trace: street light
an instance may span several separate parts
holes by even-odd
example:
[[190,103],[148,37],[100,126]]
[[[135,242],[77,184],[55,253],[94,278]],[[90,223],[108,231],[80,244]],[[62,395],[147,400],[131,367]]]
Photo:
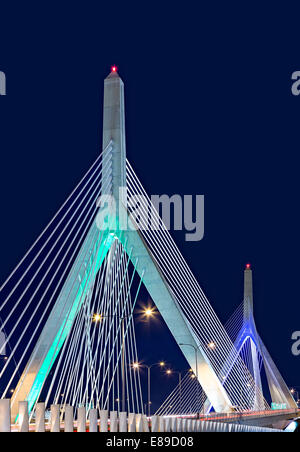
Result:
[[179,404],[181,415],[182,413],[182,383],[181,385],[182,379],[182,372],[180,371],[176,371],[169,369],[166,372],[167,375],[171,375],[173,373],[178,374],[179,378]]
[[[148,384],[148,417],[150,417],[151,413],[151,408],[150,410],[151,404],[151,372],[150,372],[152,367],[157,366],[162,368],[167,364],[163,361],[158,362],[160,363],[155,363],[151,365],[141,364],[137,363],[133,363],[133,368],[138,370],[140,367],[144,367],[147,368]],[[169,368],[166,373],[171,372]]]
[[299,386],[296,386],[292,388],[291,387],[290,391],[297,405],[299,402],[299,393],[298,388],[300,388]]
[[92,317],[92,321],[96,323],[100,322],[102,319],[102,315],[97,313],[94,313]]
[[216,344],[214,342],[210,342],[208,345],[208,349],[209,348],[212,350],[216,348]]
[[148,308],[144,310],[144,313],[146,317],[152,317],[154,314],[154,308]]

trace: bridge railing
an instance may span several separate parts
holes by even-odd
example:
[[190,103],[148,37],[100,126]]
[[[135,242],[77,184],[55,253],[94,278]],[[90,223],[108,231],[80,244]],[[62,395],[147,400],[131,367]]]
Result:
[[78,407],[76,420],[74,417],[74,408],[68,405],[64,407],[63,417],[60,405],[51,405],[50,412],[50,421],[46,420],[44,403],[38,403],[34,414],[33,421],[29,422],[28,407],[28,402],[19,402],[19,413],[15,424],[11,423],[10,399],[2,399],[0,402],[0,432],[27,432],[31,431],[42,432],[48,431],[53,432],[153,432],[167,432],[172,433],[185,432],[283,432],[282,430],[278,430],[244,425],[225,422],[218,422],[216,417],[211,416],[209,421],[191,417],[167,416],[153,416],[149,418],[142,414],[129,413],[103,410],[90,409],[87,417],[87,412],[85,407]]
[[224,420],[228,421],[231,420],[236,420],[241,418],[250,417],[256,418],[263,417],[289,414],[293,415],[297,415],[298,410],[294,409],[279,409],[277,410],[272,410],[250,411],[245,411],[225,413],[210,413],[206,415],[200,415],[201,419],[209,421]]

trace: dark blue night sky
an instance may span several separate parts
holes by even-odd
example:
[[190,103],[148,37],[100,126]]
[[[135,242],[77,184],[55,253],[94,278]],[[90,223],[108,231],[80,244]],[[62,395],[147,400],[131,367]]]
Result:
[[[205,194],[205,236],[201,242],[184,242],[184,232],[175,232],[175,240],[221,320],[225,322],[242,300],[244,264],[250,261],[254,272],[256,322],[264,342],[289,385],[300,385],[300,358],[291,354],[291,333],[300,329],[299,284],[299,205],[300,97],[291,95],[291,73],[300,69],[299,48],[299,4],[293,1],[280,6],[270,2],[221,2],[215,3],[185,2],[181,9],[173,2],[113,2],[110,9],[101,2],[19,2],[14,8],[1,5],[0,48],[0,68],[7,76],[7,96],[0,96],[1,206],[1,279],[2,283],[98,155],[101,147],[103,82],[113,63],[118,66],[126,91],[127,155],[149,194]],[[169,334],[159,321],[146,326],[138,324],[139,357],[149,364],[163,357],[173,368],[185,370],[186,364]],[[153,372],[154,384],[166,389],[166,376]],[[141,301],[147,301],[147,293],[141,292]]]

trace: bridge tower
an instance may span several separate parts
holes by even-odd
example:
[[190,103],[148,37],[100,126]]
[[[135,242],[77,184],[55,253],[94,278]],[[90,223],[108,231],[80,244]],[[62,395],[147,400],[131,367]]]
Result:
[[251,370],[256,386],[256,392],[255,403],[253,409],[258,410],[263,409],[261,395],[263,392],[262,388],[261,375],[259,361],[259,355],[261,356],[267,378],[272,401],[277,404],[283,404],[290,408],[295,408],[297,407],[293,397],[265,346],[257,330],[254,315],[253,290],[253,278],[251,266],[248,262],[244,271],[244,288],[243,311],[243,320],[242,327],[234,344],[238,350],[242,349],[246,341],[250,340],[251,360]]
[[[19,401],[26,400],[31,411],[39,395],[44,383],[71,329],[80,305],[85,300],[87,283],[97,273],[91,271],[92,267],[99,270],[114,240],[121,242],[155,304],[198,379],[216,412],[228,412],[232,410],[231,402],[207,355],[178,305],[173,294],[136,227],[132,224],[125,200],[120,194],[120,189],[126,190],[126,151],[125,128],[124,85],[114,66],[104,83],[103,133],[103,159],[110,161],[111,169],[102,179],[102,194],[111,197],[118,208],[117,213],[110,206],[107,210],[104,205],[100,205],[98,214],[87,235],[64,285],[46,322],[26,367],[12,396],[12,415],[16,418]],[[92,238],[99,230],[100,222],[103,226],[98,243],[91,249]],[[121,225],[125,218],[129,227],[124,229]],[[198,351],[199,356],[195,357],[194,349]],[[188,344],[192,347],[183,346]]]

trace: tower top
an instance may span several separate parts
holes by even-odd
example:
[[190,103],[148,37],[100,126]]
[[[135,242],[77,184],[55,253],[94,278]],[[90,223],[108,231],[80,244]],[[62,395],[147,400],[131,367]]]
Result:
[[111,71],[110,74],[106,77],[109,78],[119,78],[118,71],[118,69],[116,65],[114,65],[111,67]]
[[253,290],[252,275],[251,264],[247,263],[245,267],[244,274],[244,302],[243,300],[244,306],[244,320],[248,320],[252,317],[253,319]]

